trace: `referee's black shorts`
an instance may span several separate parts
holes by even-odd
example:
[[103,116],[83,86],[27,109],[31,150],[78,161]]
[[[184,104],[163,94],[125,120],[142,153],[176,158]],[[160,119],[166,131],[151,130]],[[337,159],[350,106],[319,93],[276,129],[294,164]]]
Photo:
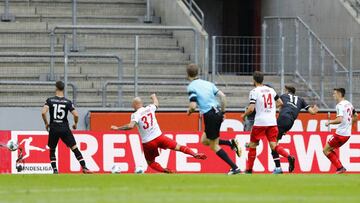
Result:
[[48,141],[48,145],[50,149],[54,149],[58,146],[57,145],[60,138],[66,145],[66,146],[70,148],[77,144],[74,137],[68,125],[58,125],[54,124],[56,125],[50,125],[50,128]]
[[211,109],[211,110],[204,114],[204,120],[206,137],[211,140],[214,140],[220,137],[220,130],[221,124],[223,121],[223,116],[222,112],[214,109]]
[[285,135],[292,127],[294,123],[294,119],[291,118],[286,116],[279,116],[277,120],[278,129],[279,131],[278,130],[278,135],[277,139],[279,140],[282,139],[283,135]]

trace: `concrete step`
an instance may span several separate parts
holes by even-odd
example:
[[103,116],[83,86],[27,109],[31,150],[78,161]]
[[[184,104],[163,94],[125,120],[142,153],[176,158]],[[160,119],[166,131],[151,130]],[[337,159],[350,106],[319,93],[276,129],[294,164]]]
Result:
[[[99,4],[95,7],[82,4],[78,6],[77,11],[77,15],[82,16],[80,15],[104,16],[108,15],[113,16],[117,15],[126,16],[144,16],[146,12],[146,8],[142,5],[130,6],[124,4],[120,6],[117,3],[116,5],[112,4]],[[59,6],[49,4],[47,5],[39,5],[35,6],[31,5],[10,5],[10,12],[17,17],[19,15],[51,15],[68,16],[72,16],[72,4],[66,4]],[[3,12],[4,8],[1,4],[0,9]]]
[[[140,22],[141,16],[93,16],[90,15],[86,16],[77,16],[77,23],[80,24],[90,24],[95,25],[93,24],[106,25],[111,25],[127,23],[136,23]],[[44,22],[62,24],[71,24],[72,22],[72,17],[70,16],[48,15],[16,15],[16,21],[21,22]]]

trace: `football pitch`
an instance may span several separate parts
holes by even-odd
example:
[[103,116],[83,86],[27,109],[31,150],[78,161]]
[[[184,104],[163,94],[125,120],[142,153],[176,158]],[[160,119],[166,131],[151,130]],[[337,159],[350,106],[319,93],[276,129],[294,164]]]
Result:
[[56,203],[60,202],[73,203],[88,203],[127,202],[138,202],[142,203],[151,202],[157,203],[162,202],[180,203],[195,202],[214,202],[218,203],[225,202],[285,202],[289,203],[298,202],[310,203],[331,202],[360,202],[360,175],[351,174],[337,175],[273,175],[269,174],[263,175],[258,174],[229,176],[225,175],[206,175],[202,174],[194,175],[187,175],[143,174],[139,175],[133,174],[119,174],[111,175],[0,175],[0,203],[17,202],[30,203],[34,202],[45,203]]

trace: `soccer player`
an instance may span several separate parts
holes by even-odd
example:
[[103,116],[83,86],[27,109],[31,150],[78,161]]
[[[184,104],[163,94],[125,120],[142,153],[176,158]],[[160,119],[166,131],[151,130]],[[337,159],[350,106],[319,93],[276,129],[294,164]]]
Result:
[[169,149],[182,152],[190,155],[197,159],[205,160],[207,158],[205,154],[201,153],[196,153],[186,146],[182,146],[178,144],[173,140],[163,135],[161,131],[156,118],[155,113],[159,105],[159,102],[155,94],[152,94],[151,97],[153,103],[145,107],[143,105],[141,98],[137,97],[133,99],[132,106],[136,112],[131,115],[131,121],[127,124],[119,127],[112,125],[111,128],[113,130],[128,130],[132,129],[137,125],[138,130],[142,140],[143,147],[145,158],[149,166],[155,170],[160,172],[167,173],[173,173],[176,172],[170,169],[164,168],[158,163],[154,160],[159,154],[159,148],[164,149]]
[[[73,127],[74,131],[77,127],[78,119],[78,113],[75,109],[71,101],[64,97],[64,90],[65,86],[62,81],[56,81],[56,95],[47,99],[43,107],[42,112],[42,116],[45,126],[46,130],[49,131],[48,146],[50,149],[50,159],[54,174],[58,174],[58,170],[56,164],[56,157],[55,153],[56,149],[59,139],[61,139],[72,151],[79,162],[82,168],[82,172],[86,174],[91,173],[87,167],[82,155],[78,148],[74,137],[69,127],[69,123],[67,117],[69,110],[74,118],[74,122]],[[47,114],[48,110],[50,115],[50,125],[47,119]]]
[[[237,165],[232,161],[224,150],[219,145],[226,145],[232,148],[237,153],[237,157],[241,155],[241,150],[237,143],[236,139],[228,140],[223,140],[219,139],[220,135],[220,128],[223,121],[226,108],[226,97],[224,93],[217,88],[214,84],[207,81],[202,80],[198,78],[198,66],[194,64],[189,64],[187,67],[187,78],[191,81],[188,86],[187,90],[189,97],[190,102],[188,111],[188,115],[194,112],[198,104],[201,114],[203,114],[205,126],[205,131],[202,136],[201,140],[204,145],[208,146],[223,160],[228,164],[231,168],[228,174],[231,175],[238,174],[241,172]],[[216,98],[216,95],[220,97],[221,104],[221,108],[219,108],[219,103]]]
[[[283,135],[284,135],[292,128],[295,121],[296,120],[301,109],[307,110],[310,114],[314,115],[318,112],[318,108],[316,105],[312,106],[308,105],[304,99],[300,97],[295,95],[296,90],[295,87],[289,86],[285,86],[286,93],[280,96],[281,101],[282,100],[283,104],[280,110],[279,116],[277,120],[278,130],[279,130],[277,138],[277,142],[282,139]],[[280,160],[279,155],[276,151],[272,150],[272,154],[275,164],[275,168],[273,172],[275,174],[282,174],[282,170],[280,166]]]
[[269,142],[270,148],[278,153],[283,156],[288,158],[289,164],[289,172],[293,172],[295,165],[295,158],[285,151],[285,149],[278,145],[277,140],[278,130],[276,118],[276,108],[282,106],[283,102],[276,93],[274,89],[263,85],[264,75],[258,71],[253,72],[253,80],[255,88],[251,91],[249,96],[250,104],[247,110],[242,116],[242,118],[251,114],[256,109],[255,121],[252,129],[250,137],[249,150],[247,164],[245,173],[251,174],[256,156],[256,148],[258,144],[261,137],[266,136]]
[[336,133],[329,140],[324,147],[323,151],[325,155],[331,162],[336,168],[336,173],[339,174],[346,172],[346,170],[339,159],[338,155],[336,154],[335,150],[339,148],[347,142],[351,136],[351,132],[352,126],[358,119],[358,115],[352,104],[344,98],[345,94],[345,88],[335,88],[333,94],[334,99],[337,103],[336,108],[336,119],[328,121],[325,125],[328,126],[334,124],[339,124],[336,130]]

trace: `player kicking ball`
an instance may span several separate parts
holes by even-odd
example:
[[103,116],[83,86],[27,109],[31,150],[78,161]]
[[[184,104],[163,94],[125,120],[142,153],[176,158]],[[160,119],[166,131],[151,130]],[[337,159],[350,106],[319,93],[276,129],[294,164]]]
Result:
[[137,126],[139,133],[141,137],[145,158],[149,166],[155,170],[160,172],[167,173],[172,173],[176,172],[170,169],[164,168],[158,163],[154,160],[159,154],[159,148],[164,149],[169,149],[182,152],[190,155],[197,159],[205,160],[208,157],[202,153],[196,153],[186,146],[182,146],[178,144],[173,140],[163,135],[161,131],[156,118],[155,113],[159,105],[159,102],[155,94],[151,94],[151,98],[154,103],[144,107],[142,101],[139,97],[133,98],[132,106],[135,111],[131,116],[131,121],[127,124],[120,127],[115,126],[111,126],[111,130],[128,130],[132,129]]
[[339,174],[346,172],[346,170],[339,159],[339,158],[335,151],[347,142],[351,136],[351,132],[352,126],[358,119],[358,115],[354,108],[352,104],[344,98],[345,94],[345,88],[335,88],[333,94],[334,99],[337,103],[336,108],[336,119],[328,121],[325,125],[328,126],[334,124],[339,124],[339,126],[337,127],[335,135],[332,136],[324,147],[323,151],[326,157],[331,161],[332,165],[336,167],[336,173]]
[[282,106],[283,102],[276,93],[274,89],[263,85],[264,75],[260,71],[255,71],[253,75],[253,80],[255,88],[251,91],[249,97],[250,101],[250,105],[246,111],[242,116],[242,118],[251,114],[256,109],[255,121],[252,129],[250,137],[249,150],[247,164],[245,173],[250,174],[252,173],[254,163],[256,156],[256,148],[259,142],[262,137],[266,136],[269,142],[270,148],[278,153],[284,157],[287,157],[289,162],[289,172],[293,172],[295,165],[295,158],[288,153],[284,148],[278,145],[277,140],[278,130],[276,118],[276,108]]
[[[289,86],[285,86],[286,93],[280,96],[281,101],[282,100],[283,104],[281,107],[278,119],[277,120],[278,130],[279,130],[277,138],[277,142],[282,139],[283,135],[284,135],[293,127],[294,123],[298,116],[301,109],[307,110],[310,114],[314,115],[318,112],[318,108],[316,105],[312,106],[308,105],[304,99],[300,97],[295,95],[296,90],[295,87]],[[283,173],[281,168],[279,155],[276,151],[272,150],[272,154],[275,164],[275,168],[272,174],[281,174]]]
[[[74,131],[77,127],[78,119],[78,113],[75,109],[71,101],[64,97],[64,90],[65,86],[62,81],[56,81],[56,95],[47,99],[45,104],[42,110],[42,116],[45,126],[46,130],[49,131],[48,146],[50,149],[50,160],[54,175],[58,173],[58,170],[56,164],[56,157],[55,153],[59,138],[65,143],[67,147],[71,149],[82,168],[82,172],[86,174],[92,173],[86,166],[85,162],[81,153],[78,148],[74,137],[69,127],[67,116],[69,111],[70,111],[74,118],[74,123],[73,127]],[[50,124],[49,124],[46,116],[48,111],[50,115]]]

